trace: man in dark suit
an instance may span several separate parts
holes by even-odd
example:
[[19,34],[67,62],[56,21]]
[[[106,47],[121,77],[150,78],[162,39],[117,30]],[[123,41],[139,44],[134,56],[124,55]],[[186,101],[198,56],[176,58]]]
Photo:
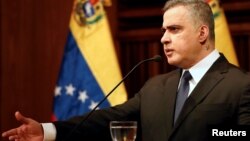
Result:
[[[109,126],[109,122],[115,120],[134,120],[139,122],[137,140],[150,141],[207,141],[212,134],[211,127],[220,126],[227,126],[232,127],[238,125],[250,125],[250,79],[249,75],[227,61],[226,58],[215,49],[214,21],[212,12],[208,4],[201,0],[171,0],[165,4],[164,11],[162,28],[163,34],[161,41],[164,47],[164,52],[169,64],[173,65],[180,68],[169,73],[157,76],[147,81],[135,97],[120,105],[106,109],[96,111],[92,116],[72,133],[69,140],[89,140],[94,141],[99,139],[106,140],[110,140]],[[52,124],[41,124],[34,120],[23,116],[18,111],[15,115],[17,119],[23,123],[20,127],[5,132],[2,136],[18,140],[35,140],[39,141],[46,140],[63,140],[75,126],[84,117],[75,117],[67,121],[59,121]],[[52,136],[47,135],[52,134]]]

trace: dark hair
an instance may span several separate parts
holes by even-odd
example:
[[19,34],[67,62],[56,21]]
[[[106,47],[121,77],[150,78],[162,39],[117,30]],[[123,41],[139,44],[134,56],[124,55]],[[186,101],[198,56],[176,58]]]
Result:
[[164,12],[176,6],[184,6],[189,9],[187,10],[190,11],[191,17],[193,17],[194,23],[201,24],[205,24],[209,27],[209,31],[210,33],[209,38],[213,41],[215,41],[214,24],[214,20],[212,11],[209,5],[203,0],[168,0],[163,8]]

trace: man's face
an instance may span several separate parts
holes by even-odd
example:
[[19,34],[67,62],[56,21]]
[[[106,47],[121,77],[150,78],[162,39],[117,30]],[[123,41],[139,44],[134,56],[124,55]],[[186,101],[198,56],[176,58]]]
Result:
[[172,8],[171,8],[164,13],[163,18],[163,26],[162,24],[163,35],[161,39],[161,41],[164,47],[164,52],[167,58],[169,64],[186,69],[190,68],[191,67],[197,63],[201,58],[202,54],[202,48],[198,38],[199,38],[199,29],[196,25],[187,8],[183,6],[177,6]]

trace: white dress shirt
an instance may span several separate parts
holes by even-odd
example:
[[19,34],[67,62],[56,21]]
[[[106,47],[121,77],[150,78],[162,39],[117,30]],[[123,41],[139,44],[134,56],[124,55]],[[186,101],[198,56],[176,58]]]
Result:
[[215,50],[212,52],[207,56],[200,61],[196,64],[193,66],[188,70],[192,76],[192,78],[189,82],[190,89],[189,92],[188,96],[190,96],[191,92],[193,91],[195,87],[199,82],[205,74],[213,64],[220,56],[218,51],[216,50]]

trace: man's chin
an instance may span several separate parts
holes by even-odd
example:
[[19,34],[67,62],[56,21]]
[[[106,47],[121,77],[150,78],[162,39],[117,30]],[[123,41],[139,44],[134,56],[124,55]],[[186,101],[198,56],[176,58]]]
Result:
[[179,68],[183,68],[185,66],[182,66],[181,61],[175,60],[171,59],[173,60],[169,59],[168,60],[168,64]]
[[168,60],[168,64],[173,66],[177,66],[177,63],[174,61]]
[[168,64],[175,66],[178,64],[176,60],[171,57],[167,57]]

